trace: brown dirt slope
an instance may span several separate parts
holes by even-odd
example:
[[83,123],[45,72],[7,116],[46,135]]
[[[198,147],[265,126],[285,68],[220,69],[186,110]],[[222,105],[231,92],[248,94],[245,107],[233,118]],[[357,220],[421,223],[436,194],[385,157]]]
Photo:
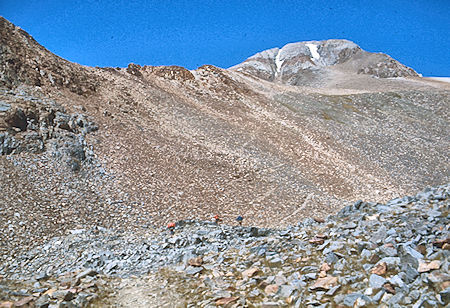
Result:
[[[12,246],[18,234],[28,234],[21,239],[21,246],[38,242],[41,237],[95,224],[127,228],[147,228],[151,225],[186,218],[209,219],[218,212],[230,224],[238,214],[245,216],[245,223],[266,226],[286,225],[308,216],[323,216],[334,212],[346,202],[358,199],[383,200],[406,194],[412,194],[425,186],[448,182],[449,115],[449,88],[447,84],[416,78],[381,79],[331,69],[315,86],[292,86],[262,80],[247,74],[206,65],[192,72],[180,67],[158,67],[130,65],[126,68],[90,68],[71,63],[52,54],[37,43],[27,34],[0,17],[0,79],[3,106],[15,106],[20,100],[51,101],[72,114],[82,113],[98,125],[99,130],[82,136],[93,155],[92,162],[84,161],[79,171],[73,171],[62,162],[58,162],[47,152],[0,155],[1,216],[0,225],[3,252]],[[27,132],[5,126],[4,131],[17,137]],[[40,227],[32,227],[35,221]]]

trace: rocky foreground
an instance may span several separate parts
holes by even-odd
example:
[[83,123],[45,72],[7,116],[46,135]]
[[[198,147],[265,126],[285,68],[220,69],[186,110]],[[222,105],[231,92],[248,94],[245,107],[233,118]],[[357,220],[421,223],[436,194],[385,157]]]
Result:
[[450,300],[450,278],[449,267],[450,245],[449,202],[450,184],[430,189],[415,196],[395,199],[385,204],[359,201],[324,220],[310,218],[294,226],[279,230],[239,226],[219,225],[209,222],[179,221],[173,235],[166,230],[150,230],[141,234],[101,228],[90,230],[72,230],[68,235],[51,239],[48,243],[7,261],[0,266],[0,307],[101,307],[105,306],[152,307],[212,307],[216,306],[243,307],[446,307]]

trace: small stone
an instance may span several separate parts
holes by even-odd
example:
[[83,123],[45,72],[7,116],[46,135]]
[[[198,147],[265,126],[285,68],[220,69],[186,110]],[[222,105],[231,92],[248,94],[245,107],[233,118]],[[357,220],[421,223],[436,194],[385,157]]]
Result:
[[368,288],[364,291],[364,295],[370,296],[372,295],[374,290],[372,289],[374,288]]
[[330,290],[331,287],[336,286],[338,282],[338,277],[328,276],[326,277],[317,279],[317,281],[309,288],[312,290],[318,291],[321,290],[325,291]]
[[185,269],[186,274],[190,275],[194,275],[202,271],[203,269],[202,267],[198,267],[190,266],[186,268],[186,271]]
[[334,265],[334,269],[340,271],[344,270],[344,267],[345,269],[347,265],[347,261],[345,259],[341,259]]
[[277,275],[274,280],[275,282],[275,284],[280,285],[286,284],[287,282],[287,280],[285,276],[281,275]]
[[380,262],[382,263],[378,263],[370,272],[373,274],[375,274],[381,276],[385,275],[387,271],[387,263],[385,262]]
[[434,271],[427,275],[428,282],[429,281],[430,282],[435,290],[440,291],[447,289],[450,285],[450,275],[448,274],[437,271]]
[[215,301],[217,302],[215,302],[217,306],[227,305],[233,302],[238,300],[240,298],[238,297],[224,297],[226,298],[221,298],[217,300]]
[[212,296],[214,299],[227,298],[232,297],[232,293],[229,291],[219,290],[212,294]]
[[390,298],[387,303],[391,307],[395,305],[396,305],[402,301],[405,296],[406,295],[400,292]]
[[48,278],[48,277],[47,273],[43,272],[42,272],[36,276],[35,279],[39,281],[39,280],[43,280]]
[[373,296],[372,299],[373,302],[378,303],[381,299],[385,293],[387,291],[383,290],[381,290]]
[[32,302],[34,298],[31,296],[27,296],[29,297],[22,298],[21,300],[17,301],[14,303],[14,307],[21,308],[29,307],[32,306]]
[[193,258],[189,260],[188,261],[188,265],[196,267],[198,267],[202,266],[203,262],[203,259],[200,255],[199,257]]
[[353,293],[349,294],[344,298],[343,305],[347,307],[354,307],[355,304],[358,299],[360,299],[360,298],[369,303],[371,302],[370,298],[360,293]]
[[439,293],[443,302],[444,302],[446,306],[447,305],[450,303],[450,287],[447,288]]
[[79,279],[82,279],[86,277],[87,276],[94,276],[98,274],[94,269],[87,269],[79,273],[76,277],[77,281]]
[[383,287],[386,291],[392,294],[395,294],[396,293],[394,288],[392,284],[388,282],[384,284]]
[[387,230],[385,226],[383,225],[382,225],[377,232],[373,233],[370,239],[371,242],[374,243],[382,243],[385,239],[387,235]]
[[393,285],[394,285],[398,286],[402,288],[405,285],[403,281],[400,277],[399,275],[396,275],[394,276],[390,278],[389,277],[389,282]]
[[372,255],[371,251],[367,249],[363,249],[361,253],[361,257],[365,259],[367,259],[371,257]]
[[355,229],[357,226],[358,225],[353,222],[349,222],[349,223],[343,225],[342,228],[345,229]]
[[69,301],[73,299],[75,294],[72,292],[68,290],[56,290],[58,291],[54,291],[50,296],[53,298],[65,301]]
[[436,260],[434,260],[430,262],[421,262],[420,261],[419,266],[417,271],[420,273],[428,272],[432,270],[436,270],[440,268],[441,264],[440,261]]
[[327,273],[324,271],[320,271],[318,275],[319,278],[323,278],[327,276]]
[[419,274],[419,272],[414,268],[408,264],[407,264],[404,270],[404,271],[406,275],[406,279],[408,283],[410,283],[416,279]]
[[353,308],[358,308],[367,307],[367,306],[369,302],[364,299],[365,298],[359,297],[359,299],[358,297],[353,305]]
[[6,301],[4,302],[0,302],[0,308],[12,308],[14,304],[14,303],[10,301]]
[[336,285],[336,286],[331,287],[325,294],[329,296],[333,296],[340,287],[340,285]]
[[389,300],[393,297],[393,294],[386,292],[385,292],[381,298],[381,302],[385,304],[387,304]]
[[376,262],[380,261],[381,258],[376,254],[374,254],[370,257],[369,262],[370,263],[378,263]]
[[266,294],[271,295],[273,295],[277,293],[279,289],[279,286],[275,284],[270,284],[272,285],[267,285],[264,290]]
[[380,247],[380,249],[381,253],[389,257],[393,257],[397,256],[397,249],[394,248],[392,244],[391,245],[387,244]]
[[269,265],[273,267],[282,266],[280,265],[284,262],[283,261],[281,258],[277,257],[276,257],[269,260]]
[[326,273],[327,272],[330,270],[331,270],[331,266],[327,263],[323,263],[320,268],[320,271],[322,271]]
[[309,240],[309,243],[317,245],[322,245],[324,243],[324,239],[323,238],[319,238],[315,237],[315,238]]
[[423,259],[424,257],[423,255],[414,249],[406,245],[401,247],[401,257],[402,263],[406,263],[409,264],[415,268],[418,268],[419,264],[419,260]]
[[369,283],[370,287],[375,289],[379,289],[386,283],[386,279],[376,274],[371,274],[369,278]]
[[246,270],[242,272],[243,279],[244,278],[250,278],[254,276],[259,270],[260,272],[260,269],[256,267],[252,267],[252,268]]
[[326,254],[325,259],[326,257],[326,262],[329,264],[333,264],[337,262],[339,260],[336,254],[332,252],[330,252]]
[[35,305],[36,308],[45,308],[49,306],[50,299],[48,295],[45,294],[41,296],[36,300]]
[[416,250],[422,254],[423,255],[427,254],[426,253],[426,246],[423,244],[419,245],[417,245],[416,248]]
[[280,285],[279,295],[280,297],[287,298],[290,296],[295,289],[293,286],[287,285],[282,285],[281,287]]
[[264,302],[258,307],[265,308],[277,308],[281,306],[278,303],[274,302]]

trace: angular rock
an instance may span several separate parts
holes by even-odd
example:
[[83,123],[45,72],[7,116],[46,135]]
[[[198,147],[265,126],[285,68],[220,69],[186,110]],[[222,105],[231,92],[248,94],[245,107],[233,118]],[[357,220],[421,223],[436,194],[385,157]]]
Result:
[[185,269],[186,274],[190,275],[194,275],[202,271],[203,269],[202,267],[198,267],[190,266],[186,268],[186,271]]
[[238,300],[240,298],[238,297],[228,297],[224,298],[221,298],[217,300],[215,301],[217,302],[215,302],[217,306],[220,306],[227,305]]
[[450,302],[450,287],[449,287],[444,290],[443,290],[439,293],[441,297],[441,300],[445,303],[443,304],[448,305]]
[[367,303],[371,303],[371,302],[370,298],[360,293],[351,293],[344,298],[343,305],[347,307],[354,307],[355,304],[358,299],[362,299],[363,300]]
[[188,265],[196,267],[198,267],[202,266],[203,262],[203,259],[200,255],[199,257],[193,258],[189,260],[188,261]]
[[436,270],[440,268],[441,264],[441,262],[437,260],[434,260],[430,262],[421,262],[420,261],[419,266],[417,271],[420,273],[428,272],[432,270]]
[[325,294],[329,296],[333,296],[340,287],[340,285],[336,285],[336,286],[331,287]]
[[369,278],[369,283],[370,287],[375,289],[379,289],[383,287],[384,283],[386,283],[386,279],[376,274],[371,274]]
[[256,267],[252,267],[252,268],[246,270],[242,272],[243,279],[244,278],[250,278],[254,276],[259,270],[260,272],[260,269]]
[[397,249],[389,245],[382,245],[384,246],[380,247],[380,250],[382,254],[389,257],[393,257],[397,256]]
[[384,284],[383,287],[386,291],[392,294],[395,294],[396,292],[394,286],[390,283],[388,282]]
[[76,279],[82,279],[86,277],[87,276],[94,276],[98,274],[94,269],[89,269],[91,268],[87,269],[79,273],[76,277]]
[[279,286],[275,284],[270,284],[272,285],[267,285],[264,290],[267,295],[272,295],[276,294],[279,290]]
[[280,286],[280,289],[278,294],[280,297],[287,298],[290,296],[295,289],[293,286],[287,285],[284,285]]
[[26,297],[25,297],[18,301],[14,302],[14,305],[12,306],[19,308],[24,308],[33,306],[33,303],[34,297],[30,296]]
[[410,283],[414,281],[417,277],[418,275],[419,277],[419,272],[414,268],[408,264],[407,264],[404,269],[405,275],[406,273],[406,279],[408,283]]
[[36,300],[35,305],[36,308],[46,308],[48,307],[50,303],[50,299],[48,295],[45,294],[41,296]]
[[270,266],[274,267],[281,266],[283,262],[283,260],[281,258],[277,257],[270,259],[268,263],[269,263]]
[[419,261],[425,257],[420,253],[414,249],[409,246],[405,245],[400,248],[400,250],[402,263],[406,263],[409,264],[415,268],[418,268],[419,264]]
[[385,262],[380,262],[370,271],[373,275],[374,274],[381,276],[385,275],[387,271],[387,263]]
[[338,277],[328,276],[326,277],[317,279],[317,280],[310,288],[311,290],[316,291],[322,290],[323,291],[327,291],[331,288],[337,285],[338,281]]

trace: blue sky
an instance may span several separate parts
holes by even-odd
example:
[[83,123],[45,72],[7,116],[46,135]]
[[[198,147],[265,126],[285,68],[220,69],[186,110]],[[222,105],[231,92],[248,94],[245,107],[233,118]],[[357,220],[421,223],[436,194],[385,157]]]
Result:
[[259,1],[247,0],[199,1],[195,0],[181,1],[161,0],[157,1],[83,0],[79,1],[59,0],[0,0],[0,14],[28,32],[42,45],[56,54],[71,61],[90,66],[125,66],[130,62],[145,65],[178,65],[193,69],[204,64],[211,64],[225,68],[241,62],[255,53],[273,47],[280,47],[291,42],[337,38],[344,38],[354,41],[367,51],[384,52],[426,76],[450,76],[450,0],[407,0],[287,1]]

